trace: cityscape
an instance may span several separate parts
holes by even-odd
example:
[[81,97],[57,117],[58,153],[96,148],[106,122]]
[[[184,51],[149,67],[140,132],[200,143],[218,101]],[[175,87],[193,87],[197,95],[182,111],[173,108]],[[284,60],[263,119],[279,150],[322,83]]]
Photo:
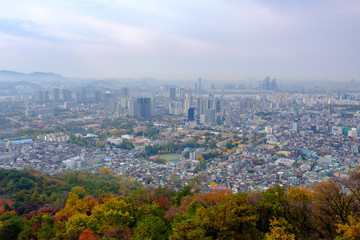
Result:
[[136,1],[114,0],[17,0],[2,2],[0,9],[0,240],[283,240],[353,240],[360,238],[360,0],[282,1],[256,0],[156,0]]
[[[28,168],[41,170],[51,175],[67,171],[82,170],[93,172],[105,167],[115,174],[125,176],[145,185],[157,187],[170,187],[177,191],[196,179],[203,190],[209,189],[211,184],[237,192],[258,190],[263,191],[277,185],[288,187],[310,186],[330,178],[347,178],[351,170],[359,166],[360,96],[356,89],[358,85],[354,80],[350,81],[348,91],[317,87],[307,89],[294,85],[292,89],[283,90],[275,78],[266,77],[255,86],[245,82],[220,84],[200,78],[180,85],[141,80],[131,85],[119,82],[85,82],[81,85],[62,87],[60,82],[53,84],[42,75],[43,82],[11,82],[8,87],[2,89],[1,116],[0,168],[19,169]],[[6,92],[14,94],[6,96]]]

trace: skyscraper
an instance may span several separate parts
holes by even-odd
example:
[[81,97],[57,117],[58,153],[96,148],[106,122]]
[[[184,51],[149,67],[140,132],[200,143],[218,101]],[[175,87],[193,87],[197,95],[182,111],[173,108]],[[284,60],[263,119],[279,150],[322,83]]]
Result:
[[202,89],[202,85],[201,84],[202,80],[203,79],[199,78],[198,83],[198,91],[200,92]]
[[188,110],[188,121],[194,121],[195,119],[195,108],[194,107],[190,107]]
[[71,91],[66,89],[63,89],[62,92],[63,97],[63,101],[70,101],[71,99]]
[[100,102],[101,100],[101,90],[95,90],[94,93],[94,98],[95,102]]
[[155,100],[150,98],[137,98],[135,99],[131,99],[129,108],[130,112],[129,112],[131,116],[135,117],[144,118],[149,118],[153,116],[155,116]]
[[59,90],[60,89],[56,88],[54,89],[53,90],[53,101],[55,102],[59,102]]
[[35,102],[40,103],[44,102],[43,101],[43,91],[37,91],[35,94]]
[[123,87],[122,89],[121,87],[120,94],[122,98],[128,98],[130,96],[130,92],[128,88],[127,87]]
[[50,102],[49,101],[49,91],[44,91],[43,94],[43,101],[46,103]]
[[170,99],[175,100],[176,98],[176,88],[171,88],[169,89],[170,93]]
[[137,117],[150,118],[151,108],[151,99],[149,98],[138,98],[137,101],[137,106],[136,113]]

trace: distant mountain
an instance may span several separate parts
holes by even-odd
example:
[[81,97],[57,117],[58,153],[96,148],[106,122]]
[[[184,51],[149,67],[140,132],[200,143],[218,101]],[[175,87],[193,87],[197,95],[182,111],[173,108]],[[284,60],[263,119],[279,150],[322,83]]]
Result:
[[21,73],[10,71],[4,70],[0,70],[0,76],[6,76],[4,75],[9,76],[23,76],[27,74]]
[[45,77],[63,77],[62,75],[58,74],[51,73],[39,72],[35,72],[28,75],[30,75],[30,76]]
[[61,76],[63,75],[52,73],[40,72],[36,72],[28,74],[11,71],[5,70],[0,70],[0,82],[18,82],[22,81],[35,83],[46,82],[51,82],[58,81],[64,83],[69,82],[69,81],[73,82],[74,78],[69,78]]

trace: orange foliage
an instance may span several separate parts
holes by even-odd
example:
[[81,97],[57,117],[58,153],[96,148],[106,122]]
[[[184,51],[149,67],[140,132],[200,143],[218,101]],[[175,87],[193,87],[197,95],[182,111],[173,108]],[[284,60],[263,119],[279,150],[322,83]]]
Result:
[[193,202],[193,196],[186,196],[182,198],[180,207],[179,208],[180,213],[182,214],[186,214],[186,210],[189,205]]
[[83,230],[79,238],[79,240],[96,240],[101,238],[95,234],[91,229],[85,229],[87,230]]
[[179,211],[175,210],[177,209],[172,208],[168,209],[165,213],[165,216],[163,217],[171,221],[175,218],[175,214]]
[[5,206],[3,205],[7,204],[11,207],[13,207],[13,202],[11,200],[2,198],[0,200],[0,216],[1,216],[5,215],[9,213],[9,214],[13,214],[17,213],[14,211],[16,210],[8,211],[5,210]]
[[221,191],[215,191],[207,193],[203,193],[195,194],[194,197],[195,202],[204,206],[207,207],[207,206],[216,205],[222,202],[227,199],[229,199],[232,195],[232,191],[230,190],[223,190]]
[[112,226],[104,233],[103,237],[106,239],[117,239],[128,240],[133,239],[134,235],[132,229],[126,226]]
[[45,179],[50,181],[54,181],[62,185],[67,185],[67,183],[61,180],[52,178],[47,176],[42,175],[37,173],[32,172],[29,174],[35,177],[41,177],[45,178]]
[[171,204],[168,199],[164,197],[159,197],[161,198],[155,199],[155,203],[159,206],[159,208],[165,211],[167,211],[171,206]]

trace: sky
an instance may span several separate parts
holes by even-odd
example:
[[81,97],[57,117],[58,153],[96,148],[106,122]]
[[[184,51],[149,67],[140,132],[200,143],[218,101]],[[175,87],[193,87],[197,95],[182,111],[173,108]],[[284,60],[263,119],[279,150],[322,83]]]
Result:
[[201,77],[210,80],[230,80],[263,79],[267,76],[288,80],[334,80],[341,81],[360,80],[360,0],[165,0],[12,0],[2,2],[0,10],[0,69],[29,73],[38,71],[59,73],[65,76],[90,78],[131,77],[137,78],[146,77],[173,80],[189,80]]

